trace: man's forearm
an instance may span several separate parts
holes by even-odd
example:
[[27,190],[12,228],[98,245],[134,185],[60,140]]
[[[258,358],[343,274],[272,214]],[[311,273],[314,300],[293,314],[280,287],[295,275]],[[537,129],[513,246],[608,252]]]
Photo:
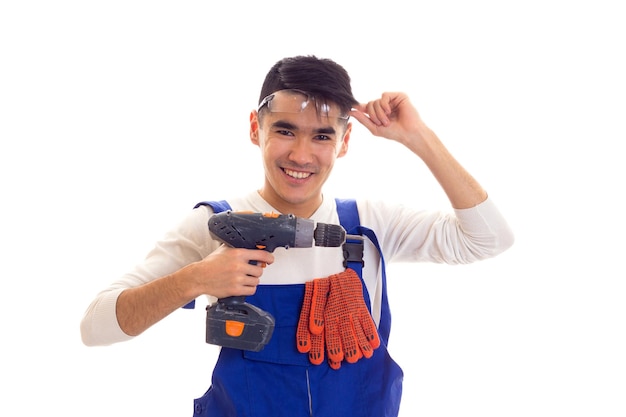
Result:
[[407,146],[423,160],[445,192],[453,207],[457,209],[471,208],[486,200],[487,196],[486,192],[476,179],[470,175],[452,155],[439,139],[434,132],[424,126],[421,135],[423,139],[420,143],[419,148],[413,147],[409,144]]
[[116,307],[116,314],[120,328],[127,334],[131,336],[138,335],[174,311],[186,304],[195,297],[187,287],[186,280],[190,269],[186,267],[175,273],[155,280],[138,287],[126,289],[118,296]]

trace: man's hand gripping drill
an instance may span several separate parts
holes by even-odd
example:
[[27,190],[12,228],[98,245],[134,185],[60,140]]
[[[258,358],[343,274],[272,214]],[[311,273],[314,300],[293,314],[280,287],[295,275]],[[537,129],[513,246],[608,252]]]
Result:
[[[286,215],[271,213],[259,213],[226,211],[214,215],[209,219],[208,226],[212,237],[232,247],[251,249],[261,249],[273,252],[277,247],[292,248],[300,248],[316,246],[339,247],[344,243],[346,237],[345,230],[339,225],[320,223],[315,224],[314,220],[299,218],[290,214]],[[217,303],[207,307],[206,332],[206,343],[227,347],[255,351],[261,350],[270,340],[274,327],[274,319],[271,314],[245,301],[245,296],[233,296],[219,299]],[[256,264],[256,260],[249,263]]]

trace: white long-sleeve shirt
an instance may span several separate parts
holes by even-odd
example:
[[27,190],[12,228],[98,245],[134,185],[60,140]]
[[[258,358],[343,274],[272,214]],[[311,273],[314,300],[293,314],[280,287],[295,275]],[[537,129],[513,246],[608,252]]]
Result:
[[[421,211],[399,205],[388,205],[383,202],[357,201],[361,225],[372,229],[376,234],[386,262],[430,262],[454,264],[469,263],[499,255],[513,244],[514,237],[506,221],[491,199],[472,208],[455,210],[450,212]],[[81,323],[82,341],[89,346],[112,344],[134,338],[122,332],[116,317],[116,299],[122,291],[170,274],[193,262],[200,261],[222,244],[209,236],[208,220],[212,212],[210,207],[202,206],[191,211],[177,227],[165,234],[140,264],[97,295],[86,311]],[[260,282],[265,285],[297,284],[343,271],[343,253],[341,248],[314,247],[310,248],[277,248],[274,252],[275,262],[264,269]],[[379,322],[382,294],[382,275],[380,258],[374,245],[365,238],[363,278],[371,298],[372,312],[375,322]],[[278,212],[254,191],[244,197],[227,200],[233,209],[265,213]],[[310,218],[316,222],[340,224],[334,199],[325,197],[321,206]],[[209,295],[209,302],[214,302],[214,298]]]

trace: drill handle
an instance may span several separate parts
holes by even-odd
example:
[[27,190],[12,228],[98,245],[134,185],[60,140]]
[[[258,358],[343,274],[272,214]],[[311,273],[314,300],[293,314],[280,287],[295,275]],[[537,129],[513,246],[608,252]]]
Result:
[[[239,304],[243,304],[245,301],[246,296],[228,296],[230,297],[226,297],[218,299],[218,303],[224,304],[228,306],[234,306]],[[253,265],[257,265],[259,263],[255,260],[251,260],[250,259],[249,264]]]
[[246,303],[245,302],[246,297],[244,296],[231,296],[227,297],[218,299],[218,303],[223,304],[227,306],[234,306],[242,304]]

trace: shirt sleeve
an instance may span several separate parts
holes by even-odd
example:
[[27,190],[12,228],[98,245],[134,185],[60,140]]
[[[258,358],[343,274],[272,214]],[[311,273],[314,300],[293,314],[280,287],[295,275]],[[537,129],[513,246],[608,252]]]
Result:
[[179,270],[184,266],[202,259],[215,249],[217,243],[209,236],[207,224],[211,209],[203,206],[191,211],[178,226],[166,233],[162,239],[158,241],[142,262],[98,294],[85,311],[80,327],[82,340],[85,345],[90,346],[107,345],[128,340],[133,338],[122,331],[117,320],[116,311],[117,298],[126,289],[136,287]]
[[473,208],[450,210],[450,212],[417,210],[402,205],[394,206],[380,202],[374,203],[364,202],[358,206],[362,224],[373,229],[381,242],[381,246],[386,259],[390,262],[429,262],[453,264],[466,264],[493,257],[508,249],[514,243],[514,236],[506,220],[493,201],[489,198]]

